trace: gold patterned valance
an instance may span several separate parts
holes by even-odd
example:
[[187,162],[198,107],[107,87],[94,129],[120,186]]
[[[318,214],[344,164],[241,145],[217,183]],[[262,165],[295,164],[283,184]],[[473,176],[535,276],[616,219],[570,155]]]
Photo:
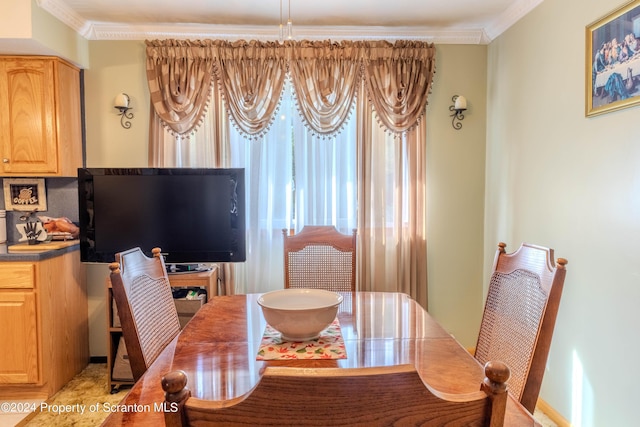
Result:
[[[337,42],[287,41],[282,44],[276,42],[207,40],[199,41],[147,41],[147,76],[154,110],[164,124],[177,134],[188,134],[196,129],[206,108],[212,83],[218,84],[231,118],[241,132],[250,136],[257,136],[267,131],[277,109],[287,75],[291,78],[299,110],[307,126],[316,134],[329,135],[338,132],[348,117],[357,96],[366,96],[372,104],[380,122],[391,132],[404,132],[415,126],[424,114],[435,68],[435,47],[431,44],[415,41],[347,41]],[[363,80],[366,94],[358,93]]]

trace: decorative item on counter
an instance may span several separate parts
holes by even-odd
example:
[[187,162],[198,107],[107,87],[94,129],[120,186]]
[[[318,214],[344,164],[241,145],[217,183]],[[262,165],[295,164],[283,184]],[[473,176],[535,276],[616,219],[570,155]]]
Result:
[[74,224],[69,218],[65,217],[54,218],[46,216],[39,216],[38,218],[43,222],[44,229],[49,237],[53,240],[68,240],[77,239],[79,235],[79,227]]
[[20,242],[27,241],[30,246],[47,240],[47,234],[40,219],[36,215],[37,209],[20,216],[20,221],[25,221],[24,223],[16,224],[16,227],[21,236],[19,240]]

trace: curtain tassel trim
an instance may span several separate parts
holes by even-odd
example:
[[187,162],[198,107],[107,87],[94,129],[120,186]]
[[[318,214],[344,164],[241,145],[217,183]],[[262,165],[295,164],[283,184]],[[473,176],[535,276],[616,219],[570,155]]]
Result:
[[[296,107],[306,127],[316,136],[330,138],[341,132],[352,113],[357,96],[365,96],[375,113],[377,122],[388,132],[400,136],[414,129],[423,120],[435,70],[435,48],[432,43],[400,40],[393,43],[385,41],[286,41],[282,44],[277,42],[206,40],[202,41],[176,40],[147,40],[147,77],[153,106],[164,127],[174,135],[189,138],[202,124],[203,116],[209,107],[213,84],[217,86],[234,127],[242,134],[251,139],[260,139],[268,132],[281,105],[285,79],[291,79]],[[362,85],[366,94],[360,93]]]

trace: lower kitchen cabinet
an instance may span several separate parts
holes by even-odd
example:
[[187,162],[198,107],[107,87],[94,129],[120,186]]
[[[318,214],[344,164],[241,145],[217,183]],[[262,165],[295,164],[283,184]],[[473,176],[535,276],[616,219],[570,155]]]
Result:
[[84,269],[78,250],[62,251],[61,255],[37,261],[0,261],[0,341],[3,349],[0,353],[0,399],[32,398],[48,399],[86,366],[89,362],[88,325],[86,283]]

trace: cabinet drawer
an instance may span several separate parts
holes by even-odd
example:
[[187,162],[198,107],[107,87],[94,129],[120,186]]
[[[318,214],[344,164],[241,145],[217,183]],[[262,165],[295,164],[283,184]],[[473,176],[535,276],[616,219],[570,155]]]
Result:
[[35,263],[16,263],[12,262],[6,263],[0,262],[0,289],[30,289],[34,288],[35,282]]

